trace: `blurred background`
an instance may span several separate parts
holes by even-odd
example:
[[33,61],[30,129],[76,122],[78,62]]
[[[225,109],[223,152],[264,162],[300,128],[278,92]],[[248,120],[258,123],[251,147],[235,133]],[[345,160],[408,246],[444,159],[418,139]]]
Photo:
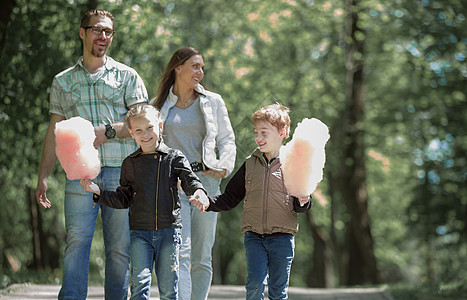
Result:
[[[134,68],[143,78],[150,97],[154,96],[162,70],[176,49],[192,45],[203,53],[205,64],[205,85],[224,97],[236,135],[237,169],[254,149],[251,114],[263,105],[279,102],[291,108],[292,131],[303,118],[318,118],[329,126],[331,138],[326,147],[327,158],[323,180],[314,194],[315,202],[310,213],[300,215],[300,229],[296,237],[296,253],[291,273],[291,285],[299,287],[332,287],[405,283],[410,286],[434,285],[440,290],[463,289],[467,276],[467,136],[465,132],[467,116],[467,39],[466,2],[462,0],[345,0],[273,0],[177,0],[3,0],[0,5],[0,281],[1,289],[15,282],[43,282],[59,284],[61,279],[61,263],[65,242],[63,207],[64,173],[58,162],[50,178],[48,196],[54,206],[48,210],[38,208],[34,195],[43,141],[48,125],[49,88],[55,74],[75,64],[83,52],[79,32],[81,16],[90,8],[110,10],[115,18],[115,34],[108,55]],[[214,255],[214,284],[243,285],[247,276],[240,224],[242,209],[240,205],[231,211],[220,213]],[[103,284],[104,256],[101,227],[98,222],[91,252],[90,279],[92,283]]]

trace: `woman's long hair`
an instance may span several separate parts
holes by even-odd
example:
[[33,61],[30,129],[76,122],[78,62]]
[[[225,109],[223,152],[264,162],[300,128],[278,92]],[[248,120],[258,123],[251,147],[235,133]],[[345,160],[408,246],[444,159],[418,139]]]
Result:
[[201,55],[199,51],[191,47],[179,49],[174,53],[167,66],[164,72],[160,78],[160,84],[157,89],[155,98],[151,101],[155,107],[159,110],[161,109],[167,98],[171,87],[175,81],[175,68],[179,66],[184,64],[188,59],[195,55]]

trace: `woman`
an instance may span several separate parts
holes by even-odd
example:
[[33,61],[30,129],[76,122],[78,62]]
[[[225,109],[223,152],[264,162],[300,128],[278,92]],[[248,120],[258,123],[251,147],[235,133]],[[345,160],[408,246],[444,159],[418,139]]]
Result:
[[[164,122],[163,137],[165,142],[169,147],[181,150],[189,160],[193,170],[200,179],[209,196],[220,194],[220,180],[230,174],[234,167],[236,154],[235,139],[233,131],[224,102],[221,96],[206,90],[201,83],[204,76],[204,62],[201,53],[193,48],[183,48],[176,51],[173,55],[161,77],[153,104],[160,112]],[[182,226],[182,245],[180,251],[180,271],[179,294],[181,300],[194,299],[207,299],[212,277],[212,247],[214,243],[217,218],[217,212],[207,212],[201,213],[188,201],[188,197],[180,191]]]

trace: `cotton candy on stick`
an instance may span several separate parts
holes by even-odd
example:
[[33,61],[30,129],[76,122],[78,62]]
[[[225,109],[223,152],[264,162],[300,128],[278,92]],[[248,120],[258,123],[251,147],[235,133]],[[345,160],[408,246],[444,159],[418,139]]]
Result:
[[280,161],[281,159],[285,185],[290,195],[298,196],[303,195],[311,195],[315,190],[318,184],[323,179],[323,171],[325,160],[325,145],[330,137],[328,128],[324,123],[317,119],[313,118],[312,119],[304,118],[297,126],[291,140],[280,150]]
[[94,127],[90,122],[80,117],[74,117],[60,122],[56,124],[55,128],[56,150],[56,154],[69,180],[72,180],[86,178],[92,179],[96,178],[99,173],[101,168],[98,150],[94,148],[93,143],[95,139]]

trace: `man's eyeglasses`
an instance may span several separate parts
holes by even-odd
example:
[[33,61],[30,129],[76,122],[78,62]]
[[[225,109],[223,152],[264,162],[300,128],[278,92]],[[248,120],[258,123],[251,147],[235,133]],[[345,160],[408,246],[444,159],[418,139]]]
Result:
[[91,29],[94,34],[99,36],[100,35],[104,32],[106,37],[110,38],[111,37],[112,37],[115,32],[114,30],[110,29],[105,29],[101,27],[97,26],[83,26],[82,28],[86,29],[84,30]]

